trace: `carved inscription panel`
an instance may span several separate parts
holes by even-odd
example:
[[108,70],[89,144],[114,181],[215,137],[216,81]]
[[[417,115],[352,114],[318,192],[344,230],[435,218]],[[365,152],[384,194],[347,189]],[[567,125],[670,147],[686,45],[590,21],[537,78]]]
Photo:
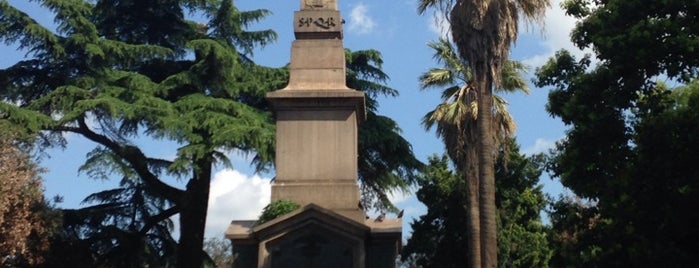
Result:
[[301,10],[337,10],[337,0],[301,0]]
[[303,10],[305,11],[295,12],[295,23],[294,28],[296,33],[311,32],[342,32],[342,20],[339,11],[329,10]]

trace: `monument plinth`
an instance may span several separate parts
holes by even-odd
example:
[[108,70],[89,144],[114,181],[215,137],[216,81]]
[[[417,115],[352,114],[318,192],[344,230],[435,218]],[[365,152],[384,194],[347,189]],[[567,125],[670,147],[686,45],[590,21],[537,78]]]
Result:
[[285,88],[266,94],[276,115],[276,153],[275,162],[276,178],[272,186],[272,200],[290,200],[300,204],[303,208],[258,226],[254,221],[233,221],[225,236],[232,240],[234,254],[238,256],[234,267],[393,267],[395,257],[400,246],[401,232],[401,219],[374,220],[365,217],[365,211],[359,206],[360,196],[357,180],[358,176],[358,124],[366,118],[364,93],[346,87],[346,76],[345,54],[343,44],[342,19],[335,0],[301,0],[301,11],[295,12],[294,21],[295,40],[291,48],[290,76],[288,84]]

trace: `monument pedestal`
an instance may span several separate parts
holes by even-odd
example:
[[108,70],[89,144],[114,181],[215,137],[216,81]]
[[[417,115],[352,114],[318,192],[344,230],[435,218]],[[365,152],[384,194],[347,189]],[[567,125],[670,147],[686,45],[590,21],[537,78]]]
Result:
[[311,203],[338,212],[359,222],[364,222],[365,212],[358,208],[360,197],[357,182],[357,126],[359,121],[364,119],[364,95],[360,92],[345,88],[332,90],[301,90],[285,89],[273,92],[267,96],[277,115],[275,168],[277,173],[272,189],[272,200],[291,200],[303,206]]

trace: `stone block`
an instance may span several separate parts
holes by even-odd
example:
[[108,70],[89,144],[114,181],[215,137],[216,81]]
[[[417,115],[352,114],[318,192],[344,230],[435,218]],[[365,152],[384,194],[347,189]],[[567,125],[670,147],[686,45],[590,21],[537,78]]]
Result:
[[352,181],[357,179],[357,120],[355,110],[323,110],[310,109],[304,110],[278,111],[277,116],[276,169],[278,182],[289,180],[295,181],[312,180],[316,181],[327,180],[348,180]]
[[[356,181],[350,181],[342,183],[292,182],[276,182],[272,187],[272,200],[291,200],[303,206],[310,204],[315,204],[327,209],[334,210],[357,210],[359,201],[359,190]],[[364,216],[359,219],[364,222]]]
[[305,10],[295,12],[294,17],[294,31],[296,39],[342,39],[342,19],[338,10]]

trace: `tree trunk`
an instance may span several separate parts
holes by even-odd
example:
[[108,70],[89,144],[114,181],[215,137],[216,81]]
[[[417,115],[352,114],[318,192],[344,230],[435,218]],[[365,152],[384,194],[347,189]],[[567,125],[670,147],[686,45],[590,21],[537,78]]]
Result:
[[[478,268],[481,264],[481,247],[479,201],[479,184],[478,157],[476,143],[473,134],[467,134],[468,144],[466,150],[466,168],[463,173],[465,177],[467,190],[467,226],[467,240],[469,261],[468,266],[470,268]],[[468,131],[474,131],[469,129]]]
[[481,249],[482,267],[487,268],[492,268],[497,267],[497,231],[495,197],[494,162],[495,149],[492,122],[493,113],[492,81],[487,64],[482,64],[475,72],[478,89],[478,109],[479,111],[477,119],[479,174],[479,195],[481,242]]
[[184,268],[198,268],[202,267],[204,257],[203,253],[204,237],[209,194],[212,163],[210,161],[200,160],[195,164],[194,178],[188,182],[186,192],[182,204],[182,209],[180,215],[180,238],[177,253],[177,266]]

